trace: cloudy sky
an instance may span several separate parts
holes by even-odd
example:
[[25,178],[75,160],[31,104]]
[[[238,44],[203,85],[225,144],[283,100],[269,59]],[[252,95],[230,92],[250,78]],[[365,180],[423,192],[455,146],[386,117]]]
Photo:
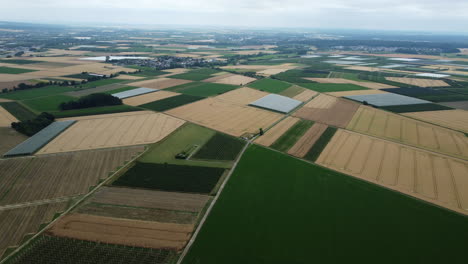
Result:
[[451,31],[468,32],[468,0],[310,0],[0,0],[0,20],[51,23],[85,23],[108,24],[160,24],[183,25],[237,26],[248,27],[292,27],[317,28],[385,29],[419,30],[432,31]]

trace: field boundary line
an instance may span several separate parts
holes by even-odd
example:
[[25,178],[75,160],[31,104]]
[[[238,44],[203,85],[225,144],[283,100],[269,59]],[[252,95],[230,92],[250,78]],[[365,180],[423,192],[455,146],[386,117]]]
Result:
[[26,202],[16,204],[12,204],[4,205],[0,206],[0,211],[15,209],[43,205],[47,204],[56,203],[68,201],[75,198],[79,197],[81,195],[76,195],[78,196],[72,196],[60,197],[48,199],[41,200],[37,200]]
[[216,202],[221,194],[223,190],[237,166],[245,151],[246,151],[250,144],[252,144],[253,140],[257,138],[257,136],[249,140],[243,148],[237,159],[233,165],[231,169],[228,174],[219,188],[217,193],[213,200],[211,202],[208,208],[203,217],[200,221],[196,229],[191,238],[184,249],[178,260],[175,264],[181,264],[197,237],[206,220],[211,212]]

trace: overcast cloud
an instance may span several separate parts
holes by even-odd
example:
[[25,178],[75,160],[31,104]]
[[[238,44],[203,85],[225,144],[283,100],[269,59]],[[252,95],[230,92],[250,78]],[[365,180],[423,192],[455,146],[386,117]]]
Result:
[[468,32],[468,0],[357,0],[221,0],[201,0],[197,1],[179,0],[0,0],[0,20],[53,23],[75,23],[148,24],[193,25],[267,27],[337,28],[374,29],[391,29],[437,31],[451,31]]

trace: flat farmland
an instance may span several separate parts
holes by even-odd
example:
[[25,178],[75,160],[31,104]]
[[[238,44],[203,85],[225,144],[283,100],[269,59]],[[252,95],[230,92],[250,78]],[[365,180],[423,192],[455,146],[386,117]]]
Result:
[[212,98],[208,98],[203,100],[171,110],[167,112],[170,115],[211,128],[236,137],[240,136],[246,133],[256,133],[261,128],[267,128],[280,119],[282,115],[275,113],[251,107],[238,105],[230,102]]
[[115,171],[118,167],[123,165],[138,153],[143,151],[143,147],[132,147],[109,150],[87,151],[56,155],[42,155],[37,157],[31,158],[12,159],[0,160],[0,165],[2,169],[0,176],[1,181],[0,190],[2,194],[0,201],[0,205],[19,203],[69,196],[75,196],[88,192],[90,186],[96,185],[102,179],[106,179],[111,172]]
[[359,104],[350,101],[329,96],[321,94],[305,105],[293,114],[293,116],[322,123],[329,125],[340,127],[346,127],[359,107]]
[[314,123],[296,143],[288,150],[288,154],[298,157],[303,158],[309,151],[315,143],[320,137],[323,133],[328,127],[329,126],[319,123]]
[[4,156],[2,155],[24,141],[28,138],[28,137],[20,133],[9,127],[0,127],[0,156]]
[[426,149],[466,159],[468,158],[468,138],[462,133],[405,117],[369,107],[361,106],[347,127],[347,129],[366,134]]
[[127,105],[136,106],[137,106],[149,103],[167,98],[179,95],[180,94],[172,92],[166,91],[157,91],[159,92],[150,93],[138,96],[123,99],[123,103]]
[[445,87],[450,86],[445,81],[441,80],[428,79],[412,78],[408,78],[390,77],[386,77],[386,80],[407,84],[420,87]]
[[409,113],[405,113],[404,115],[410,117],[431,123],[450,128],[468,133],[468,111],[462,110],[445,110],[443,111],[430,111]]
[[185,123],[182,120],[158,113],[152,114],[141,114],[125,116],[118,116],[98,119],[80,120],[53,140],[39,151],[38,154],[43,154],[64,152],[93,149],[147,144],[156,142],[164,138]]
[[468,101],[456,101],[454,102],[447,102],[439,103],[442,105],[453,108],[459,109],[466,110],[468,111]]
[[27,69],[16,68],[0,66],[0,73],[3,74],[20,74],[24,73],[33,72],[37,70]]
[[317,160],[318,164],[337,170],[404,193],[468,215],[468,196],[465,189],[468,183],[468,162],[398,144],[356,133],[343,130],[339,130]]
[[300,101],[305,102],[311,99],[318,94],[317,92],[310,90],[306,90],[293,97],[292,98]]
[[306,120],[300,120],[297,122],[292,126],[272,144],[270,147],[279,151],[285,152],[289,150],[309,129],[313,124],[313,122]]
[[238,88],[238,86],[218,83],[195,82],[194,82],[166,89],[171,91],[189,95],[207,97],[225,93],[234,89]]
[[10,127],[12,122],[18,122],[18,120],[11,114],[1,106],[0,107],[0,127]]
[[208,82],[224,84],[235,85],[240,85],[238,86],[246,85],[252,82],[257,80],[254,78],[241,75],[233,74],[224,74],[222,75],[217,76],[207,79],[205,79],[204,82]]
[[267,263],[271,264],[298,263],[322,263],[326,264],[347,263],[373,264],[378,263],[437,263],[449,258],[451,263],[464,263],[466,259],[465,249],[468,238],[468,224],[464,216],[379,186],[299,160],[284,154],[266,149],[253,144],[245,152],[183,262],[185,264],[199,263],[210,264]]
[[301,119],[289,116],[268,130],[261,136],[257,138],[254,142],[261,145],[266,146],[270,146],[277,140]]
[[193,230],[194,226],[186,224],[164,223],[157,222],[125,219],[97,216],[82,214],[71,214],[62,218],[46,231],[47,234],[60,237],[71,238],[89,241],[114,244],[159,249],[168,249],[179,250],[183,248],[190,237],[190,235]]
[[364,87],[371,89],[379,89],[398,88],[395,86],[393,86],[385,84],[373,82],[363,81],[358,81],[340,78],[303,78],[305,79],[313,81],[320,83],[342,84],[351,84]]
[[362,90],[348,91],[334,92],[330,92],[326,94],[331,95],[337,97],[341,97],[357,95],[363,95],[374,94],[378,94],[387,93],[387,92],[375,89],[376,90]]
[[51,96],[41,97],[39,98],[27,100],[22,101],[22,103],[31,109],[33,109],[36,113],[60,111],[59,104],[75,100],[75,98],[70,96],[62,95],[53,95]]
[[184,94],[177,94],[179,95],[169,97],[148,103],[141,105],[140,107],[148,109],[155,111],[161,112],[165,111],[185,105],[189,104],[196,101],[204,99],[204,97],[190,95]]
[[291,84],[277,80],[273,79],[266,78],[257,81],[253,83],[249,84],[249,87],[259,90],[272,93],[279,93],[285,90],[291,86]]
[[0,239],[0,260],[8,247],[19,246],[25,235],[29,234],[33,234],[39,231],[41,224],[52,221],[55,213],[63,212],[66,208],[68,202],[63,202],[59,203],[52,203],[27,207],[12,209],[0,209],[0,232],[2,235],[2,239]]
[[234,161],[237,157],[244,146],[245,145],[245,141],[220,133],[216,133],[192,156],[193,159],[210,160],[230,161]]
[[129,83],[128,85],[137,87],[141,87],[157,89],[163,89],[184,84],[191,82],[190,80],[175,79],[167,78],[160,78],[158,79],[154,79],[136,82]]
[[344,84],[338,83],[340,84],[328,83],[300,83],[300,87],[301,86],[314,91],[323,93],[330,92],[348,91],[359,90],[367,90],[368,88],[361,86],[360,86],[353,84]]
[[221,100],[230,102],[241,105],[247,105],[267,95],[268,95],[268,93],[260,91],[246,87],[243,87],[217,96],[214,98]]

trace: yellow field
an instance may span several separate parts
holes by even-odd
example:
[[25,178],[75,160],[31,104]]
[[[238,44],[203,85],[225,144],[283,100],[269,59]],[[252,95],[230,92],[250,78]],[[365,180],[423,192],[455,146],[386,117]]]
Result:
[[85,120],[98,119],[102,119],[114,117],[128,116],[132,116],[146,114],[151,114],[155,112],[147,110],[143,111],[142,109],[142,111],[122,112],[118,113],[104,114],[97,115],[81,116],[74,117],[62,118],[58,119],[59,121],[70,120]]
[[376,90],[358,90],[350,91],[332,92],[326,93],[326,94],[338,97],[350,96],[357,95],[361,95],[376,94],[380,94],[387,93],[387,92],[375,89]]
[[0,127],[10,127],[12,122],[18,122],[18,120],[1,106],[0,107]]
[[165,112],[173,116],[205,126],[234,136],[240,136],[246,133],[257,133],[260,128],[266,129],[279,120],[283,115],[260,109],[236,104],[226,101],[213,98],[208,98],[190,104],[173,109]]
[[423,122],[391,113],[364,106],[361,106],[358,110],[349,124],[348,123],[347,129],[379,137],[438,152],[467,159],[468,157],[468,138],[462,133],[436,126]]
[[172,92],[168,91],[159,91],[155,92],[137,96],[124,99],[123,98],[123,103],[127,105],[136,106],[142,105],[148,103],[159,100],[179,95],[179,93]]
[[338,101],[338,99],[334,97],[323,94],[319,94],[318,96],[311,101],[304,105],[304,107],[314,108],[319,109],[328,109],[334,106]]
[[37,154],[43,154],[93,149],[116,147],[147,144],[157,142],[164,138],[185,123],[182,120],[159,113],[154,113],[150,114],[144,114],[93,119],[84,120],[80,120],[40,150]]
[[268,95],[268,93],[254,89],[246,87],[241,87],[243,88],[236,89],[220,95],[213,97],[217,99],[230,102],[241,105],[247,105],[267,95]]
[[120,75],[116,77],[115,78],[115,79],[128,80],[137,80],[142,79],[145,77],[130,75],[121,75],[123,74]]
[[288,117],[283,120],[264,133],[265,134],[259,137],[255,140],[255,143],[265,146],[269,146],[271,145],[279,138],[290,128],[299,121],[299,119],[294,117]]
[[304,135],[289,149],[288,154],[298,157],[303,158],[309,151],[315,143],[323,133],[328,127],[327,125],[319,123],[314,123],[314,125],[307,130]]
[[306,90],[293,97],[293,99],[295,99],[304,102],[309,100],[318,94],[317,92],[310,90]]
[[222,84],[239,85],[245,85],[256,80],[257,79],[241,75],[230,75],[232,76],[228,76],[215,81],[213,82]]
[[287,64],[275,65],[236,65],[224,66],[220,68],[227,69],[239,69],[257,71],[257,74],[261,75],[268,76],[276,74],[292,69],[297,68],[297,66],[291,63],[285,63]]
[[419,112],[409,113],[404,113],[404,115],[431,123],[439,125],[468,133],[468,111],[455,109],[457,110],[432,111]]
[[450,86],[445,82],[441,80],[428,79],[410,78],[389,77],[388,77],[386,77],[386,80],[402,83],[421,87],[443,87]]
[[465,189],[468,185],[468,162],[395,143],[339,129],[317,160],[318,164],[404,193],[468,215],[468,193]]
[[345,84],[352,84],[372,89],[382,89],[393,88],[397,88],[396,86],[392,86],[390,85],[372,82],[367,82],[350,80],[341,78],[304,78],[306,79],[317,82],[322,83]]
[[129,83],[128,85],[131,86],[141,87],[159,89],[163,89],[188,83],[193,82],[189,80],[176,79],[166,78],[158,78],[160,79],[155,79],[136,82]]

